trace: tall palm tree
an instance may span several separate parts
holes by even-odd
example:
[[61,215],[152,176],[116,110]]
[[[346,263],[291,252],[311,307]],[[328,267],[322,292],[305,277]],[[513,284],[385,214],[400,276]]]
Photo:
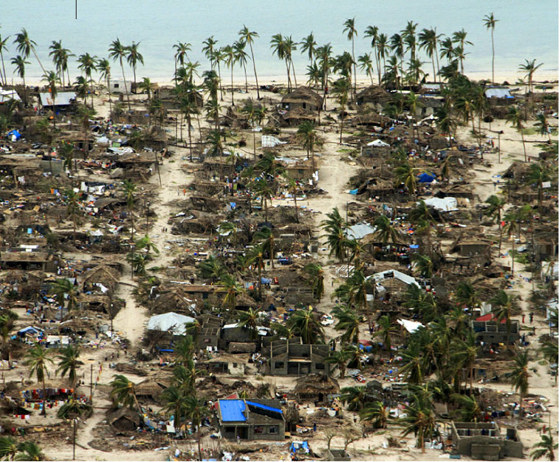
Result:
[[4,38],[0,35],[0,60],[2,68],[1,77],[0,81],[3,85],[7,85],[8,83],[8,79],[5,67],[4,60],[4,51],[7,51],[7,42],[10,37],[11,36],[8,36]]
[[332,92],[336,97],[339,107],[340,132],[339,137],[339,143],[342,144],[342,138],[344,125],[344,121],[346,117],[346,108],[348,101],[348,95],[351,88],[351,83],[350,78],[344,77],[337,79],[334,83]]
[[530,455],[531,455],[532,460],[536,460],[546,456],[548,460],[552,461],[556,460],[554,450],[558,448],[558,443],[554,443],[554,439],[552,434],[550,430],[547,436],[544,432],[541,436],[541,440],[534,445],[533,446],[533,450]]
[[520,400],[521,412],[523,412],[523,399],[527,396],[529,388],[529,379],[530,377],[528,351],[526,350],[521,351],[517,350],[513,358],[514,364],[513,368],[510,374],[510,380],[513,387],[520,395]]
[[263,246],[263,250],[269,254],[269,259],[272,269],[274,269],[274,265],[275,251],[274,245],[275,243],[274,234],[271,228],[267,226],[263,226],[254,234],[253,239],[254,242],[259,243]]
[[135,409],[141,413],[141,408],[137,400],[135,384],[123,375],[119,374],[114,376],[113,380],[110,382],[111,388],[110,396],[115,402],[131,409],[137,408]]
[[498,323],[505,321],[507,334],[508,344],[510,343],[510,339],[512,322],[512,317],[519,311],[519,307],[517,305],[515,297],[507,293],[503,290],[499,290],[496,294],[490,301],[492,303],[495,316]]
[[396,67],[396,74],[397,76],[402,72],[403,66],[404,52],[405,46],[402,35],[398,33],[394,33],[390,38],[390,48],[393,53],[393,57],[395,58]]
[[393,324],[393,323],[388,315],[383,315],[377,320],[378,326],[378,330],[372,335],[375,337],[380,337],[383,344],[384,348],[388,353],[391,358],[392,356],[392,337],[397,334],[398,330]]
[[402,425],[404,426],[403,435],[414,433],[417,439],[416,447],[419,447],[424,454],[425,450],[425,439],[431,439],[435,426],[435,416],[430,403],[413,394],[412,404],[405,406],[407,416],[403,419]]
[[492,54],[492,83],[496,82],[495,81],[494,68],[495,57],[494,36],[494,32],[496,24],[499,20],[497,20],[494,16],[493,12],[483,18],[483,23],[485,27],[491,31]]
[[[377,39],[377,47],[380,63],[383,61],[383,72],[385,72],[386,66],[386,61],[387,53],[389,49],[389,42],[388,37],[385,33],[380,33]],[[379,83],[381,84],[381,79]]]
[[465,45],[473,45],[473,43],[467,40],[466,41],[467,33],[464,29],[459,30],[461,31],[457,31],[452,34],[451,43],[457,43],[460,50],[462,50],[461,56],[456,56],[459,57],[460,64],[461,74],[464,74],[464,53]]
[[[424,49],[427,55],[431,58],[432,62],[433,70],[434,74],[433,75],[434,82],[436,82],[437,77],[439,74],[439,65],[438,44],[441,34],[437,35],[436,28],[430,29],[425,28],[420,32],[419,37],[419,41],[420,47]],[[436,61],[437,63],[437,72],[436,69]]]
[[308,53],[307,54],[309,61],[309,65],[311,66],[314,64],[315,60],[317,43],[313,34],[313,31],[307,36],[302,38],[302,41],[298,44],[301,46],[300,50],[302,54]]
[[17,45],[16,48],[17,52],[21,54],[26,59],[32,52],[40,66],[44,74],[46,72],[36,52],[36,47],[37,45],[35,41],[31,40],[25,28],[22,28],[20,32],[15,35],[15,39],[13,43]]
[[[177,374],[184,372],[186,373],[191,361],[193,361],[193,356],[195,352],[195,345],[193,337],[189,335],[185,335],[187,336],[182,337],[180,341],[176,343],[174,351],[176,358],[176,362],[186,370],[184,371],[176,366]],[[175,379],[178,379],[178,376],[175,376]]]
[[184,67],[185,62],[188,58],[188,52],[191,51],[191,44],[187,42],[178,42],[172,46],[175,51],[174,58],[175,71],[175,75],[177,75],[177,71],[179,67]]
[[527,90],[530,95],[529,103],[532,104],[533,96],[533,79],[535,73],[544,63],[536,64],[536,59],[531,60],[525,59],[525,63],[519,65],[519,69],[521,72],[525,72],[525,76],[527,80]]
[[187,398],[186,409],[186,416],[191,420],[193,427],[195,427],[197,432],[197,436],[198,454],[199,460],[202,460],[201,445],[200,447],[201,437],[201,433],[200,429],[202,422],[209,414],[208,409],[205,404],[203,400],[197,399],[196,396],[190,396]]
[[[79,64],[78,68],[84,72],[85,78],[89,85],[93,81],[92,76],[92,72],[96,70],[96,66],[97,58],[96,56],[91,56],[88,52],[79,56],[78,59]],[[93,108],[93,92],[92,90],[91,94],[91,98],[92,110]]]
[[355,100],[356,94],[356,86],[357,88],[356,79],[356,70],[355,47],[355,38],[358,34],[357,30],[355,26],[355,18],[350,18],[352,19],[348,19],[344,22],[344,26],[343,33],[347,34],[347,39],[352,42],[352,53],[353,69],[354,79],[353,94]]
[[322,46],[321,46],[316,49],[316,56],[319,66],[322,79],[323,98],[324,106],[324,110],[326,107],[326,96],[328,85],[329,72],[331,68],[332,58],[331,60],[332,50],[332,46],[328,43]]
[[136,87],[136,68],[138,63],[144,64],[143,55],[139,52],[139,48],[140,42],[137,43],[133,42],[130,46],[126,47],[127,55],[126,57],[127,61],[133,70],[133,82]]
[[127,207],[131,220],[131,239],[134,243],[134,214],[133,212],[135,207],[135,203],[136,185],[132,180],[125,179],[122,183],[122,190],[124,194]]
[[280,33],[272,36],[270,44],[273,51],[273,55],[275,54],[279,59],[284,61],[286,66],[287,76],[288,92],[291,91],[291,83],[289,58],[286,41],[284,37]]
[[244,25],[242,29],[240,30],[238,34],[240,38],[244,43],[249,44],[251,55],[251,60],[253,64],[253,67],[256,84],[257,92],[257,99],[260,100],[258,77],[256,68],[256,64],[253,47],[254,39],[260,37],[256,31],[250,31],[247,26]]
[[170,386],[163,391],[161,395],[162,398],[165,403],[164,411],[174,415],[174,425],[176,429],[180,428],[182,421],[182,417],[186,414],[188,407],[188,397],[183,390],[175,386]]
[[245,92],[248,93],[248,87],[247,72],[246,67],[248,55],[245,50],[246,43],[242,39],[235,41],[233,45],[233,49],[235,54],[235,62],[239,64],[242,68],[244,72],[245,82]]
[[502,240],[503,232],[502,219],[502,215],[506,202],[504,198],[499,197],[495,195],[491,195],[485,202],[488,206],[485,211],[486,216],[495,217],[497,223],[500,231],[499,238],[499,245],[498,252],[501,252]]
[[525,129],[523,122],[525,119],[523,116],[522,112],[519,107],[510,107],[507,115],[507,119],[516,130],[520,133],[522,140],[524,156],[524,161],[527,162],[527,155],[524,134],[523,130]]
[[354,387],[345,387],[340,390],[340,400],[347,405],[347,410],[354,412],[358,412],[362,410],[364,406],[366,399],[366,386],[356,386]]
[[359,412],[360,420],[366,422],[370,422],[374,428],[386,429],[390,418],[390,413],[389,408],[379,401],[372,403],[368,403],[364,405],[363,409]]
[[26,87],[25,78],[25,66],[30,63],[29,62],[25,60],[24,56],[19,55],[11,59],[11,63],[15,66],[15,71],[21,79],[22,79],[24,88]]
[[231,105],[233,106],[235,105],[234,100],[233,73],[233,71],[236,61],[236,56],[234,48],[230,44],[222,48],[222,52],[224,56],[226,65],[230,68],[231,74]]
[[538,192],[538,205],[540,209],[542,207],[543,195],[543,183],[552,179],[551,171],[549,167],[541,162],[538,163],[530,163],[529,174],[527,178],[528,183],[533,185],[536,184]]
[[379,50],[377,45],[379,34],[379,30],[377,26],[369,26],[365,29],[364,34],[364,38],[369,38],[371,47],[375,54],[375,58],[376,66],[378,77],[378,85],[382,84],[381,83],[381,72]]
[[58,303],[61,307],[61,321],[62,319],[62,307],[63,309],[66,301],[66,308],[68,313],[76,309],[78,304],[78,292],[77,288],[69,279],[65,278],[60,278],[62,279],[57,279],[51,287],[51,291],[52,290]]
[[102,58],[97,61],[96,67],[99,73],[100,79],[105,79],[105,83],[107,90],[109,94],[109,108],[110,114],[112,111],[112,102],[110,85],[111,73],[111,68],[109,60],[106,58]]
[[405,28],[401,32],[402,37],[404,42],[406,46],[406,50],[410,52],[410,62],[411,64],[417,60],[416,53],[417,42],[416,37],[416,29],[418,24],[410,20],[409,20]]
[[78,359],[80,355],[80,350],[78,346],[69,345],[62,349],[61,349],[57,358],[59,360],[57,372],[63,377],[68,374],[70,388],[75,388],[77,376],[77,372],[80,366],[84,364],[83,362]]
[[43,75],[43,80],[47,82],[47,84],[52,101],[53,113],[53,128],[56,128],[56,117],[55,102],[57,94],[57,86],[56,86],[59,81],[58,77],[55,71],[49,71]]
[[366,72],[366,75],[370,77],[371,84],[373,85],[373,65],[371,57],[371,53],[364,53],[364,54],[358,57],[358,60],[359,66],[361,70]]
[[46,393],[45,376],[48,376],[48,365],[54,361],[50,357],[51,352],[41,345],[36,343],[27,353],[26,356],[25,364],[30,367],[30,377],[34,375],[36,376],[38,382],[42,383],[43,396],[42,399],[42,408],[41,415],[46,416]]
[[213,70],[216,63],[215,60],[215,53],[217,46],[218,41],[214,39],[214,35],[206,39],[202,42],[204,46],[203,45],[202,51],[210,62],[211,68]]
[[126,93],[129,110],[130,110],[130,102],[129,93],[128,89],[124,70],[123,59],[127,57],[127,48],[120,42],[119,37],[110,44],[109,50],[109,57],[115,61],[118,59],[121,69],[123,78],[125,93]]
[[315,129],[315,124],[310,121],[305,121],[299,125],[297,131],[297,136],[298,140],[302,143],[302,147],[306,150],[308,159],[311,158],[313,172],[316,169],[314,152],[315,146],[322,146],[322,141]]

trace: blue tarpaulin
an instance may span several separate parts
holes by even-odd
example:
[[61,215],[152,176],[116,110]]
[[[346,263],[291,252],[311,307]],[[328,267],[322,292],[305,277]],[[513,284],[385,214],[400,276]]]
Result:
[[246,417],[244,413],[246,408],[245,404],[243,400],[219,400],[220,411],[221,413],[222,421],[227,422],[246,422]]
[[282,414],[283,413],[282,409],[277,408],[258,403],[250,401],[246,401],[246,403],[247,405],[256,407],[262,409],[270,411],[275,412]]
[[354,190],[350,190],[349,193],[352,195],[357,195],[358,193],[358,189],[352,189]]
[[436,176],[433,174],[423,173],[417,176],[418,180],[418,181],[422,183],[430,183],[435,180]]
[[18,130],[10,130],[12,131],[8,132],[8,136],[12,136],[15,137],[16,140],[19,140],[21,137],[22,136]]
[[301,450],[302,451],[306,453],[309,453],[308,441],[298,442],[295,441],[291,443],[290,448],[290,452],[294,453]]

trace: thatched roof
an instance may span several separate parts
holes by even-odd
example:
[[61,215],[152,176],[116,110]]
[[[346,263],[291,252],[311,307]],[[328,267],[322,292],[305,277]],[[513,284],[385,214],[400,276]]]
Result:
[[325,394],[332,394],[340,392],[340,386],[336,380],[328,376],[317,374],[309,374],[298,379],[293,392],[298,395],[313,395],[322,393]]
[[83,283],[95,284],[99,283],[106,287],[111,291],[114,291],[119,281],[119,272],[113,268],[103,265],[101,265],[87,271],[83,276]]
[[138,412],[127,407],[123,407],[111,412],[107,416],[107,422],[112,426],[118,430],[133,430],[139,426],[140,426],[141,420]]
[[183,286],[176,286],[168,288],[159,288],[159,295],[153,302],[151,308],[151,312],[157,314],[165,313],[171,311],[172,311],[182,314],[193,314],[194,309],[193,306],[195,304],[194,297],[185,290]]
[[362,104],[364,103],[385,104],[391,101],[392,99],[390,95],[384,89],[377,85],[373,85],[366,88],[358,93],[356,98],[359,103]]
[[281,99],[282,104],[291,103],[297,103],[310,102],[317,106],[321,107],[323,102],[323,98],[317,93],[308,87],[300,86],[290,93],[285,96]]
[[136,394],[139,397],[147,397],[151,398],[155,400],[159,398],[162,392],[166,388],[163,384],[150,380],[146,380],[135,386]]

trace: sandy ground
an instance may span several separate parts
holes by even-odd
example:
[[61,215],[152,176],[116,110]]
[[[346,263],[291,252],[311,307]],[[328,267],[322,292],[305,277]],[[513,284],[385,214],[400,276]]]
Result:
[[[355,164],[343,160],[337,134],[332,130],[321,134],[325,142],[317,157],[319,164],[319,187],[325,190],[327,194],[303,200],[299,204],[315,212],[316,235],[321,235],[320,223],[335,206],[344,215],[347,203],[355,197],[347,193],[347,182],[357,169]],[[173,147],[176,154],[170,161],[166,159],[161,167],[162,186],[153,205],[158,218],[153,225],[150,236],[162,253],[150,266],[167,266],[175,256],[168,248],[163,230],[167,225],[169,210],[165,204],[177,198],[178,187],[187,184],[192,180],[179,167],[186,162],[187,149]],[[497,163],[497,155],[486,156],[491,166],[475,168],[475,177],[472,182],[481,202],[500,189],[500,183],[495,191],[493,180],[514,161],[524,158],[520,136],[505,122],[500,121],[492,123],[492,130],[504,130],[501,140],[502,158],[501,163]],[[104,419],[105,407],[109,405],[108,401],[96,400],[96,413],[80,429],[76,454],[78,460],[165,460],[169,452],[139,451],[117,451],[110,454],[90,448],[87,444],[93,438],[91,431]],[[127,300],[126,306],[114,319],[115,330],[131,341],[134,348],[139,346],[147,319],[147,310],[136,305],[132,293],[135,282],[130,276],[128,265],[122,276],[118,296]],[[370,435],[351,444],[350,449],[374,452],[368,458],[374,460],[433,460],[441,458],[441,452],[428,449],[424,455],[412,447],[414,443],[412,438],[406,439],[406,451],[382,449],[387,433],[383,432]],[[551,422],[556,423],[558,418],[557,399],[557,388],[543,366],[533,364],[538,373],[531,376],[531,393],[541,394],[549,399],[551,404]],[[328,258],[328,252],[320,250],[320,259],[326,270],[325,297],[318,309],[329,311],[334,304],[330,296],[333,290],[332,283],[336,279],[334,262]],[[532,286],[523,279],[527,274],[521,272],[516,276],[514,290],[523,297],[523,311],[528,312],[527,298]],[[51,459],[66,460],[71,459],[72,449],[69,443],[65,446],[45,447],[45,452]],[[109,350],[84,351],[85,364],[94,364],[95,372]],[[107,98],[97,98],[96,103],[97,116],[106,117],[108,112]],[[320,428],[318,433],[310,442],[314,450],[323,449],[327,446]],[[538,150],[532,141],[542,140],[538,135],[526,136],[528,155],[537,155]],[[528,447],[539,437],[533,430],[521,432],[523,440]],[[289,380],[276,377],[264,377],[266,381],[280,387],[289,386]],[[100,383],[109,383],[114,372],[106,367],[100,377]],[[236,102],[249,97],[256,98],[256,92],[252,89],[248,94],[235,92]],[[544,321],[536,317],[537,334],[549,330]],[[468,128],[459,132],[458,139],[465,140],[469,139]],[[343,447],[342,438],[334,438],[332,448]],[[274,200],[272,205],[293,205],[292,201]],[[44,422],[43,418],[33,416],[31,423]],[[159,186],[158,176],[154,175],[150,181]],[[500,390],[510,390],[509,385],[497,385]],[[230,100],[230,94],[225,94],[224,108]],[[355,384],[351,379],[346,379],[341,385]],[[13,372],[13,378],[19,378],[20,369]],[[389,432],[398,436],[400,430],[394,429]],[[142,381],[137,377],[129,377],[136,382]],[[278,97],[265,92],[266,97]],[[46,421],[51,421],[55,417],[49,416]],[[538,346],[534,342],[530,348]]]

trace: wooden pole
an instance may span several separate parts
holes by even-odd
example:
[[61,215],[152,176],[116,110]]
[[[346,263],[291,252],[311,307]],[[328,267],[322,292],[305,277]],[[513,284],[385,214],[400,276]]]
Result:
[[73,419],[73,456],[72,460],[75,460],[76,439],[76,435],[77,419]]
[[90,398],[90,403],[92,403],[93,389],[93,364],[91,364],[90,367],[90,395],[89,400]]

